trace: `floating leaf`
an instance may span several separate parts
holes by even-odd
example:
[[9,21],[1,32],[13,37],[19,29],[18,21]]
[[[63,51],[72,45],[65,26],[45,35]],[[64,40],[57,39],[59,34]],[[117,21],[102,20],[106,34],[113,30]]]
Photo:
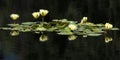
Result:
[[110,30],[119,30],[119,28],[113,28]]
[[59,21],[64,22],[68,22],[68,20],[66,19],[62,19]]
[[89,29],[85,29],[83,32],[87,34],[90,33],[95,33],[93,32]]
[[11,28],[9,27],[1,27],[0,29],[5,30],[11,30]]
[[89,36],[99,36],[103,34],[101,34],[86,34]]
[[58,19],[53,19],[52,21],[56,22],[60,21]]
[[70,32],[61,32],[56,34],[63,35],[72,35],[74,33]]
[[7,24],[7,25],[12,27],[19,26],[19,24]]
[[104,24],[97,24],[95,25],[100,27],[105,26]]
[[35,22],[24,22],[21,24],[26,25],[31,25],[37,23]]
[[36,32],[34,33],[39,34],[41,32]]
[[84,35],[88,33],[79,32],[76,32],[77,35]]
[[91,29],[94,31],[92,32],[99,33],[103,33],[104,31],[103,30],[99,28]]
[[46,31],[46,28],[42,27],[37,27],[35,31]]
[[86,23],[82,25],[93,26],[97,26],[93,23],[89,22]]
[[46,30],[48,31],[54,31],[58,28],[56,27],[52,27],[48,29]]

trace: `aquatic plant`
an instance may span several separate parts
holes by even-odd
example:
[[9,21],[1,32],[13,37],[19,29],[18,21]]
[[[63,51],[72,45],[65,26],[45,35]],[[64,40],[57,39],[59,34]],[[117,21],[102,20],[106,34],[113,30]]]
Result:
[[[88,22],[88,18],[87,17],[83,17],[80,22],[76,21],[71,21],[67,19],[53,19],[53,20],[49,22],[45,22],[44,19],[44,18],[48,13],[49,11],[44,9],[40,9],[40,11],[38,12],[33,12],[32,15],[35,19],[40,18],[42,18],[42,21],[40,22],[36,21],[38,22],[24,22],[17,24],[19,23],[6,24],[9,26],[5,27],[0,27],[1,30],[10,30],[11,37],[12,36],[18,36],[20,32],[32,32],[37,34],[41,34],[40,38],[39,38],[41,42],[44,42],[48,40],[48,36],[43,33],[46,32],[54,32],[59,35],[66,35],[68,36],[68,40],[70,40],[71,41],[76,39],[78,37],[76,36],[83,35],[83,37],[92,36],[99,36],[104,35],[108,32],[106,31],[115,30],[119,30],[119,28],[117,28],[113,27],[113,25],[109,23],[108,22],[104,24],[100,23],[101,24],[95,24],[91,22]],[[19,18],[19,14],[11,14],[10,17],[13,20],[17,20]],[[108,37],[105,37],[105,42],[107,43],[113,40],[111,39],[113,38]]]

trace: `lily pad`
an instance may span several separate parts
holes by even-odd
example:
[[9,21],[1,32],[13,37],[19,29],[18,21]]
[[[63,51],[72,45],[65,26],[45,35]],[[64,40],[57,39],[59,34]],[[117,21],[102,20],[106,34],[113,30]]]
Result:
[[119,30],[119,28],[113,28],[110,30]]
[[19,24],[7,24],[7,25],[12,27],[19,26]]
[[95,25],[100,27],[105,26],[104,24],[97,24]]
[[35,22],[24,22],[21,24],[26,25],[31,25],[37,23]]
[[89,36],[99,36],[103,34],[101,34],[86,34]]
[[38,27],[34,30],[37,31],[46,31],[47,29],[43,27]]
[[60,35],[72,35],[74,33],[70,32],[61,32],[56,34]]
[[13,28],[7,27],[1,27],[0,29],[5,30],[11,30]]

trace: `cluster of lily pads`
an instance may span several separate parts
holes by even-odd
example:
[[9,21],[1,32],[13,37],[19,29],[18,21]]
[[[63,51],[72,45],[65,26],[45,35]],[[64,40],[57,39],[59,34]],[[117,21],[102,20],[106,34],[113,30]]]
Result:
[[[99,24],[95,24],[91,22],[88,22],[88,18],[87,17],[83,17],[80,22],[76,21],[72,21],[65,19],[54,19],[50,22],[46,22],[45,23],[44,18],[48,13],[49,11],[44,9],[40,9],[40,11],[38,12],[33,12],[32,14],[35,19],[39,18],[41,15],[42,21],[38,22],[39,21],[35,22],[24,22],[17,24],[19,23],[8,24],[8,26],[6,27],[1,27],[0,29],[5,30],[10,30],[10,35],[13,36],[18,36],[20,32],[33,32],[37,34],[41,34],[40,38],[38,39],[43,42],[44,42],[48,40],[48,36],[43,33],[46,32],[54,32],[59,35],[66,35],[68,36],[68,40],[74,40],[78,37],[76,36],[82,35],[83,37],[92,36],[97,36],[104,35],[107,31],[112,30],[120,30],[117,28],[113,28],[113,25],[109,23],[101,24],[103,23]],[[16,20],[20,17],[19,16],[18,14],[12,14],[9,16],[13,19],[11,20]],[[110,42],[111,40],[112,42],[112,38],[106,37],[105,40],[106,43]]]

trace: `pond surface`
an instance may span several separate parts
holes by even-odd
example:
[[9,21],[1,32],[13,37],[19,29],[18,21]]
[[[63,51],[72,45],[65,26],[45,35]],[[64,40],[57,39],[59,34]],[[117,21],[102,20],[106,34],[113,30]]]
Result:
[[67,38],[67,36],[60,36],[53,33],[48,33],[47,35],[49,36],[49,40],[45,42],[40,42],[38,38],[39,38],[40,35],[39,34],[35,34],[30,32],[31,33],[20,33],[20,35],[15,37],[10,36],[8,31],[0,31],[0,33],[3,35],[0,35],[1,39],[0,40],[0,59],[3,60],[119,60],[120,58],[120,38],[119,31],[116,31],[110,32],[110,34],[113,39],[114,40],[108,43],[105,43],[104,38],[104,36],[92,37],[88,37],[84,38],[81,36],[79,36],[76,40],[72,41],[68,41]]

